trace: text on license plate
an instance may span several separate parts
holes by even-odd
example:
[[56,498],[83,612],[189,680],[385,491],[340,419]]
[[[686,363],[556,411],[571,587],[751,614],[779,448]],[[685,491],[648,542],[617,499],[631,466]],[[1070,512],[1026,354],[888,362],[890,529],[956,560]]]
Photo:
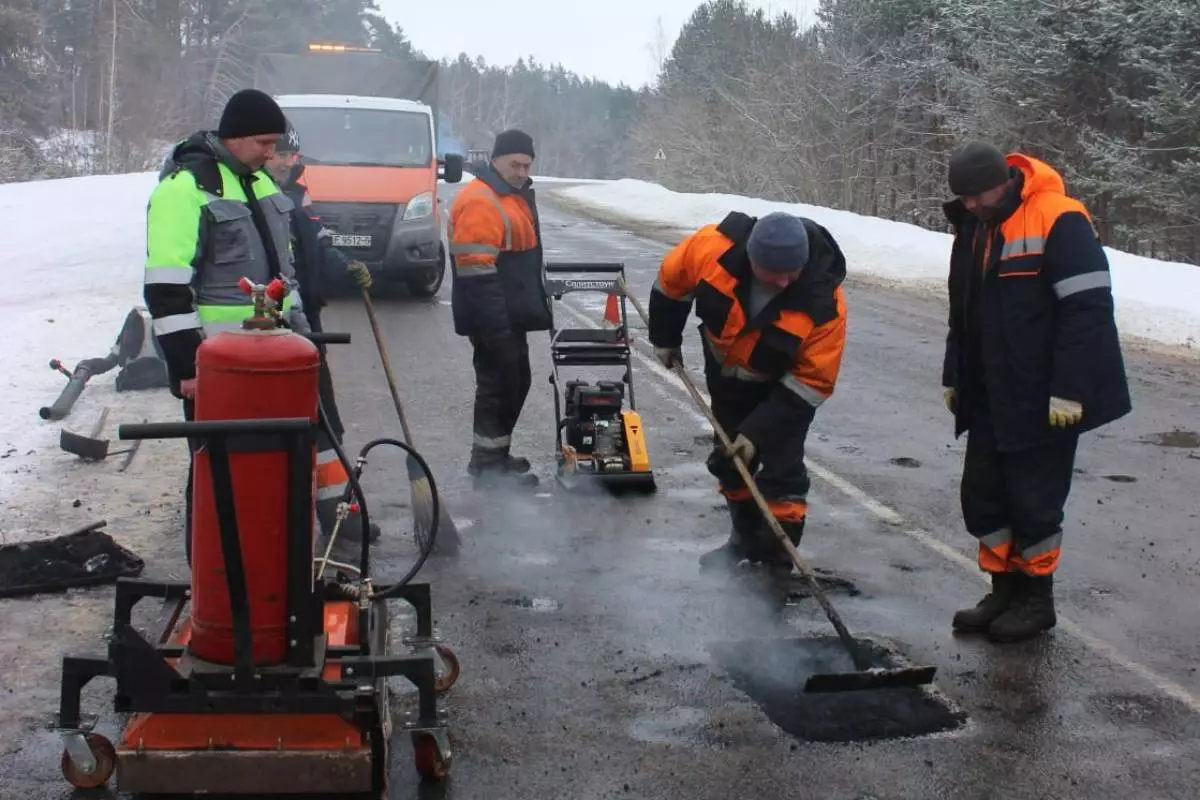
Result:
[[336,247],[370,247],[372,243],[372,236],[368,235],[358,235],[332,234],[332,244]]

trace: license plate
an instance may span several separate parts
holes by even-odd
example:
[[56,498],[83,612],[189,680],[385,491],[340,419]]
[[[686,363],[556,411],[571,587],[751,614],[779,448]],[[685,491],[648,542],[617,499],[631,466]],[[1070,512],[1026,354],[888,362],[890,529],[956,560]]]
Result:
[[372,236],[368,235],[354,235],[332,234],[332,244],[336,247],[370,247],[372,243]]

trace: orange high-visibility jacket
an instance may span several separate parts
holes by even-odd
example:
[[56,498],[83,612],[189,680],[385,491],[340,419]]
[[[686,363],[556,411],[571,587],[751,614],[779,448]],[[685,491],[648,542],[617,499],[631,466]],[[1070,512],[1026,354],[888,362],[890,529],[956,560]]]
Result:
[[649,340],[657,347],[679,347],[682,342],[682,332],[693,304],[701,323],[709,388],[717,402],[717,394],[753,395],[763,400],[738,429],[759,447],[776,426],[809,423],[817,406],[832,395],[840,369],[846,336],[846,309],[842,286],[846,273],[845,258],[828,230],[810,220],[804,220],[809,240],[810,257],[799,279],[774,298],[751,320],[745,310],[753,276],[745,245],[757,219],[734,211],[719,224],[708,224],[679,244],[666,255],[649,299]]
[[449,214],[448,235],[452,273],[452,308],[456,333],[464,336],[497,337],[516,332],[548,330],[552,321],[542,277],[542,249],[535,197],[532,188],[515,189],[489,169],[466,185],[454,200]]

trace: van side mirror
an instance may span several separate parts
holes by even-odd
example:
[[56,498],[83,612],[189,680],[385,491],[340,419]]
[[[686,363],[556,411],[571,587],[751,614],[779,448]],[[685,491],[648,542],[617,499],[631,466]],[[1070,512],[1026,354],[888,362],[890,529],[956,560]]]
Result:
[[441,162],[442,172],[440,176],[448,183],[457,183],[461,181],[463,174],[464,159],[461,155],[455,154],[447,154]]

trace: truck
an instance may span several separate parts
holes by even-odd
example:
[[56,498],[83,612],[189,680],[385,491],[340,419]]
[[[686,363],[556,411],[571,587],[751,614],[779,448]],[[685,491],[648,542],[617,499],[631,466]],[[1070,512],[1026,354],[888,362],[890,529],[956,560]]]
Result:
[[300,53],[271,53],[262,55],[256,65],[255,86],[273,96],[298,132],[305,169],[302,180],[312,200],[311,210],[331,233],[334,246],[368,266],[376,286],[385,291],[402,283],[417,297],[433,297],[441,289],[448,259],[443,235],[445,214],[438,180],[456,184],[462,180],[464,160],[460,154],[448,153],[439,158],[437,99],[438,62],[394,59],[376,49],[315,41]]

